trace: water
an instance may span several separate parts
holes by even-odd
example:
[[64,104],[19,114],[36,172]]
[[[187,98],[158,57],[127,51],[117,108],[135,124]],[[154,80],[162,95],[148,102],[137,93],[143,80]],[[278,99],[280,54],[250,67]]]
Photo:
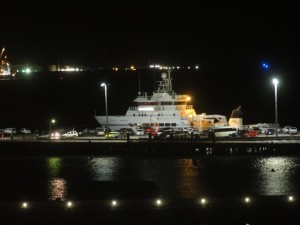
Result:
[[281,195],[300,194],[300,156],[205,156],[194,158],[169,158],[119,157],[99,157],[85,156],[63,157],[23,157],[13,156],[0,158],[0,201],[17,201],[25,199],[48,201],[76,199],[106,198],[115,195],[125,198],[150,198],[155,195],[170,199],[181,198],[194,198],[203,196],[222,197],[236,197],[248,194],[252,195],[275,196]]

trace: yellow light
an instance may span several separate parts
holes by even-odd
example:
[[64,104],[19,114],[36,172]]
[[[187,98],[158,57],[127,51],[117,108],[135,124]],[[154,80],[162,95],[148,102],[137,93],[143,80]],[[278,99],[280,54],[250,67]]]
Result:
[[202,198],[201,201],[202,204],[205,204],[206,203],[206,199],[204,198]]
[[70,201],[68,202],[67,203],[67,207],[69,208],[73,206],[72,202]]
[[28,207],[28,203],[27,202],[23,202],[22,204],[22,208],[27,208]]
[[113,207],[117,206],[117,201],[115,200],[112,201],[112,205]]
[[156,200],[156,205],[159,206],[162,204],[162,201],[159,199]]
[[288,199],[290,202],[294,201],[294,200],[293,196],[289,196]]
[[187,101],[190,101],[191,99],[190,95],[189,97],[188,95],[186,98]]
[[250,198],[248,197],[246,197],[245,200],[246,203],[250,203]]

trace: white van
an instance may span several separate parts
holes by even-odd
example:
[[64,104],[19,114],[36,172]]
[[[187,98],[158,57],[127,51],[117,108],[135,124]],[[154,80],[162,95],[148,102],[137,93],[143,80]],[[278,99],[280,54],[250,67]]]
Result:
[[17,133],[16,128],[6,128],[5,130],[4,128],[4,133],[7,134],[16,134]]
[[62,140],[63,139],[70,138],[74,138],[78,137],[78,135],[77,131],[71,131],[67,132],[61,135]]

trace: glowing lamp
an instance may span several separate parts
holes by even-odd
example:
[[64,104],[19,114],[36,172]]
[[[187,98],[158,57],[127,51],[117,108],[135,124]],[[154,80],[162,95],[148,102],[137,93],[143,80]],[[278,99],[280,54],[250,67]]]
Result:
[[67,202],[67,207],[70,208],[73,206],[73,203],[70,201]]

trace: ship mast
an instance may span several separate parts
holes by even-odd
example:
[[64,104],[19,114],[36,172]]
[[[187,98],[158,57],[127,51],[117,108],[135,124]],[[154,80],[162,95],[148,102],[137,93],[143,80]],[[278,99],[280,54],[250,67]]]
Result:
[[168,76],[169,88],[169,92],[171,93],[172,92],[172,88],[171,75],[170,76],[171,72],[171,69],[168,69],[167,72],[168,72]]

